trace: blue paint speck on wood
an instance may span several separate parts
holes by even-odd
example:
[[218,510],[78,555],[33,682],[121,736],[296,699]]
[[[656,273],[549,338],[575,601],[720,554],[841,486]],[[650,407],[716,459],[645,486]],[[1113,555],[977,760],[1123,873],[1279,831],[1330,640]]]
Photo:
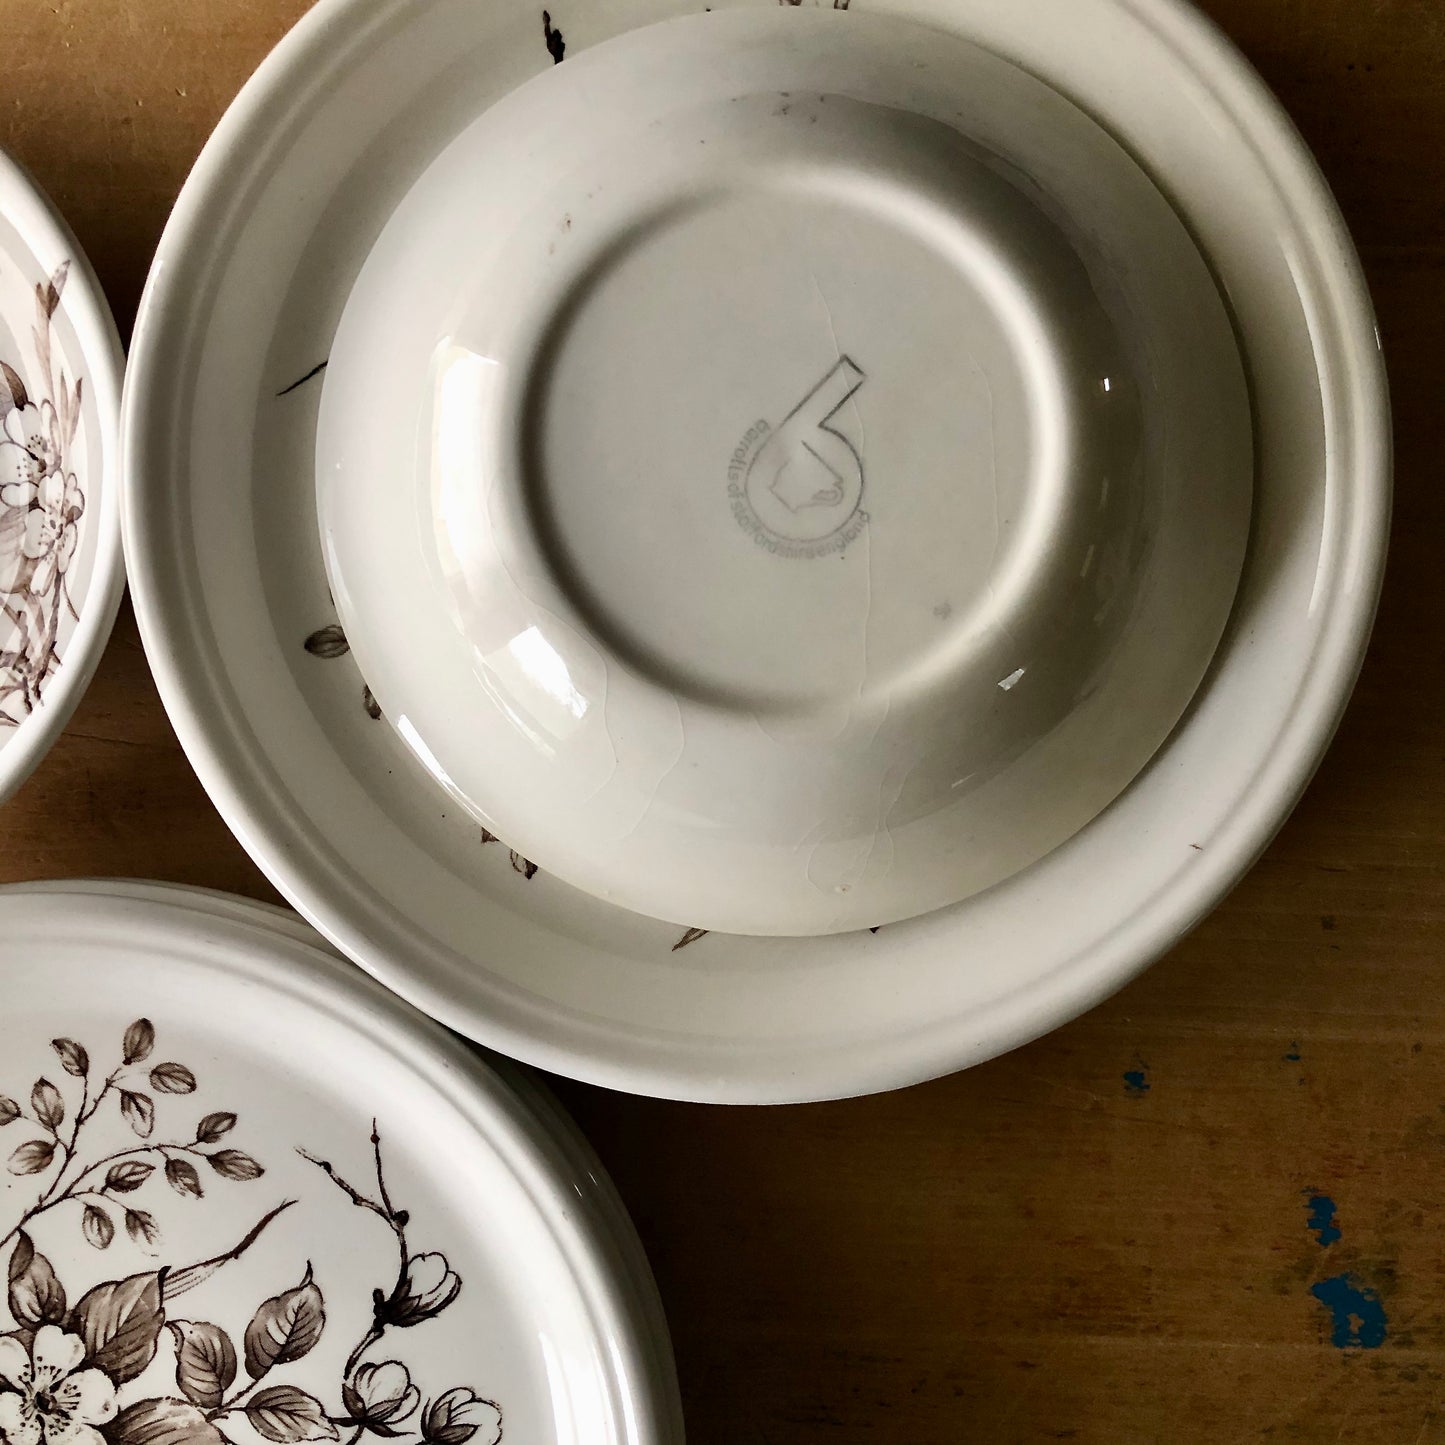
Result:
[[1354,1347],[1369,1349],[1378,1348],[1385,1340],[1387,1333],[1387,1319],[1379,1294],[1353,1274],[1344,1273],[1319,1282],[1310,1287],[1310,1293],[1331,1311],[1333,1318],[1331,1341],[1334,1346],[1342,1349]]
[[1147,1076],[1147,1070],[1142,1065],[1137,1068],[1125,1071],[1122,1075],[1127,1094],[1138,1096],[1148,1092],[1150,1087]]
[[1283,1056],[1284,1060],[1290,1062],[1299,1062],[1301,1059],[1300,1047],[1297,1041],[1291,1041],[1289,1049]]
[[1330,1197],[1306,1190],[1306,1205],[1308,1212],[1307,1227],[1316,1234],[1319,1244],[1326,1248],[1341,1238],[1341,1232],[1335,1222],[1336,1204]]

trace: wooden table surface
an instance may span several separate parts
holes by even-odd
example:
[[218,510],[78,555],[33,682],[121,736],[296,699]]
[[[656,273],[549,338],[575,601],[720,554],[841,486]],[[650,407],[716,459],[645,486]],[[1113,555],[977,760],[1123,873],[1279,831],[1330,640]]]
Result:
[[[1083,1445],[1226,1445],[1249,1441],[1445,1443],[1445,651],[1441,644],[1445,294],[1445,0],[1209,0],[1208,8],[1274,86],[1318,154],[1363,250],[1391,366],[1398,449],[1396,524],[1383,610],[1362,681],[1339,738],[1303,803],[1255,871],[1200,929],[1116,999],[1047,1039],[965,1074],[880,1098],[766,1111],[676,1105],[559,1085],[632,1207],[670,1312],[693,1445],[946,1445],[1070,1440]],[[306,6],[294,0],[0,0],[0,143],[35,173],[74,224],[127,331],[157,235],[196,151],[246,75]],[[128,609],[69,731],[0,818],[0,879],[109,874],[148,876],[273,897],[194,779],[157,699]]]

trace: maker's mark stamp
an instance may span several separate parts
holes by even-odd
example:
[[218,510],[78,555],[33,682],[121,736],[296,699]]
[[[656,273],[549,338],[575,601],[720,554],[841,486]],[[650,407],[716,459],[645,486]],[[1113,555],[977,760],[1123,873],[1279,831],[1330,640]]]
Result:
[[861,533],[869,518],[861,508],[864,480],[863,462],[856,447],[837,421],[839,411],[866,381],[866,374],[848,357],[843,355],[776,427],[761,418],[748,429],[733,452],[727,470],[729,504],[736,521],[755,543],[778,556],[808,558],[840,552]]

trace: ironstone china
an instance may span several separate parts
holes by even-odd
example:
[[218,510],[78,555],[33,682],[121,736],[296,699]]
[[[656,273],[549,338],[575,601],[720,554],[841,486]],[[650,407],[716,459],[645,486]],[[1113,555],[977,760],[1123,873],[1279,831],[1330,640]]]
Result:
[[229,823],[286,897],[344,953],[436,1018],[515,1057],[614,1087],[705,1100],[776,1102],[891,1088],[987,1058],[1080,1013],[1149,963],[1222,896],[1284,818],[1326,746],[1358,668],[1378,592],[1389,503],[1388,407],[1372,313],[1347,233],[1312,159],[1260,79],[1206,20],[1174,0],[858,0],[835,7],[641,0],[539,11],[521,0],[320,0],[238,96],[181,192],[141,306],[123,410],[124,522],[137,614],[165,703],[191,760]]
[[323,947],[301,923],[256,904],[151,884],[32,884],[0,890],[6,1007],[0,1021],[0,1233],[12,1329],[0,1336],[0,1423],[10,1440],[45,1437],[138,1445],[164,1438],[246,1445],[394,1438],[420,1445],[505,1445],[513,1439],[620,1445],[679,1445],[682,1429],[667,1331],[645,1259],[599,1164],[539,1088],[509,1064],[498,1071]]
[[17,790],[64,727],[94,671],[111,630],[124,583],[119,516],[118,426],[122,365],[120,344],[107,303],[75,239],[47,198],[14,161],[0,151],[0,801]]

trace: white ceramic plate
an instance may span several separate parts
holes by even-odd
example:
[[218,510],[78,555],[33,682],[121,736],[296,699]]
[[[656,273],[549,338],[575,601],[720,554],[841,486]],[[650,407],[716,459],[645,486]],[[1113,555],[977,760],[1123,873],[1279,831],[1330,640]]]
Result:
[[117,433],[123,359],[114,323],[98,284],[68,228],[27,175],[0,152],[0,801],[15,791],[60,733],[94,672],[112,627],[124,583],[119,518]]
[[904,924],[815,940],[750,939],[663,926],[571,890],[493,840],[445,799],[372,711],[328,598],[313,501],[317,382],[352,283],[387,219],[424,169],[478,112],[564,53],[693,7],[671,0],[613,0],[548,15],[513,0],[323,0],[252,80],[204,153],[168,228],[138,322],[123,428],[129,481],[124,516],[137,610],[162,693],[188,753],[231,826],[281,889],[338,946],[408,998],[474,1038],[534,1063],[619,1088],[714,1100],[777,1102],[899,1086],[986,1058],[1071,1018],[1132,977],[1213,905],[1266,843],[1311,774],[1335,725],[1361,659],[1380,580],[1389,501],[1388,413],[1377,336],[1349,240],[1313,161],[1257,76],[1194,10],[1158,0],[904,0],[863,6],[950,30],[1014,60],[1085,109],[1128,150],[1171,201],[1228,297],[1255,409],[1256,481],[1250,545],[1231,622],[1193,706],[1140,778],[1095,821],[1033,867],[969,901]]
[[[609,902],[679,924],[754,935],[817,935],[894,922],[976,895],[1052,850],[1118,796],[1178,721],[1213,656],[1235,593],[1249,531],[1250,413],[1237,347],[1215,283],[1171,206],[1121,147],[1079,109],[1021,69],[963,40],[897,17],[774,7],[682,17],[620,36],[540,75],[487,110],[429,167],[392,216],[350,292],[323,381],[316,473],[324,553],[342,627],[385,717],[454,799],[550,873]],[[387,402],[377,405],[378,357],[386,357]]]
[[[587,1139],[544,1083],[528,1069],[496,1053],[485,1052],[484,1063],[535,1116],[537,1134],[549,1137],[563,1153],[570,1189],[576,1194],[585,1215],[595,1216],[600,1231],[594,1243],[600,1255],[612,1250],[612,1278],[617,1289],[629,1297],[627,1311],[635,1323],[638,1354],[647,1377],[654,1381],[658,1418],[666,1428],[658,1428],[657,1439],[667,1441],[680,1433],[675,1372],[669,1328],[645,1252],[623,1202]],[[152,903],[178,911],[182,928],[186,915],[197,914],[258,929],[341,961],[345,958],[293,911],[223,892],[150,880],[92,879],[36,882],[18,886],[14,891],[63,897],[82,895]]]
[[[0,1345],[0,1373],[22,1388],[10,1410],[48,1425],[105,1424],[109,1441],[290,1442],[393,1436],[434,1445],[493,1445],[511,1438],[664,1443],[682,1439],[675,1387],[649,1275],[594,1166],[534,1097],[522,1097],[432,1024],[273,918],[237,901],[193,902],[142,884],[8,889],[0,896],[7,984],[0,1108],[8,1183],[0,1184],[0,1247],[7,1255],[14,1345]],[[60,1361],[68,1380],[45,1395],[26,1393],[18,1350],[37,1368]]]

